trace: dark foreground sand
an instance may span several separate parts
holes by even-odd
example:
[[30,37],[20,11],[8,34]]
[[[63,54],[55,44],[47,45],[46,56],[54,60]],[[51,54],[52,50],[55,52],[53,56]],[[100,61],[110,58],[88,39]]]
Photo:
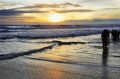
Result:
[[[120,75],[120,58],[118,52],[119,52],[119,48],[118,50],[120,44],[116,45],[116,44],[111,43],[109,47],[109,55],[108,64],[107,66],[103,66],[101,57],[102,53],[101,43],[100,45],[98,41],[98,43],[89,43],[82,45],[84,44],[67,45],[59,46],[55,46],[54,48],[43,51],[39,53],[37,53],[30,55],[25,55],[11,59],[4,60],[0,60],[0,79],[120,79],[119,77]],[[85,41],[89,39],[90,40],[86,42],[94,42],[99,40],[100,41],[99,35],[90,35],[92,36],[88,36],[80,37],[79,39],[85,42]],[[74,40],[78,40],[78,38],[70,38],[65,41],[73,39]]]

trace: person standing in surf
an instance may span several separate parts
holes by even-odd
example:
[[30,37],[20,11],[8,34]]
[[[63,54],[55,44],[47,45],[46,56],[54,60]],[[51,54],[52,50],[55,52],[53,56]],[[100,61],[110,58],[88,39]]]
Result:
[[104,29],[101,35],[102,41],[102,43],[103,47],[107,47],[109,44],[109,36],[110,38],[109,32],[106,28],[105,31]]
[[103,66],[107,66],[108,54],[109,52],[108,51],[109,39],[110,37],[109,32],[106,28],[105,31],[104,29],[101,35],[102,43],[103,48],[102,61]]
[[113,41],[118,41],[119,39],[119,32],[116,30],[112,30],[111,36]]

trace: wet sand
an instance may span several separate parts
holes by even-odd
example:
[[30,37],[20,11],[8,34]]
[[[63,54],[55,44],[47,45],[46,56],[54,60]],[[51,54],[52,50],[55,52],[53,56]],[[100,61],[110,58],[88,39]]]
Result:
[[[108,52],[109,52],[109,58],[108,56],[107,66],[104,66],[102,63],[102,53],[103,51],[100,38],[100,35],[90,35],[88,36],[84,36],[72,38],[64,38],[48,39],[44,40],[44,42],[49,41],[49,42],[55,40],[64,41],[64,44],[60,45],[57,44],[53,47],[52,48],[41,51],[36,51],[36,53],[31,53],[28,55],[24,55],[20,56],[10,59],[4,60],[0,60],[0,79],[119,79],[120,71],[120,53],[119,55],[120,48],[119,50],[120,43],[112,43],[110,44]],[[26,44],[21,47],[26,46],[24,47],[29,46],[29,48],[22,50],[18,48],[20,47],[17,43],[18,47],[14,50],[11,51],[13,52],[17,50],[16,49],[18,49],[17,51],[20,52],[24,52],[36,49],[40,49],[44,47],[38,47],[39,45],[36,43],[39,42],[43,42],[43,39],[39,40],[30,40],[24,43]],[[68,42],[83,42],[85,43],[72,44],[68,45]],[[55,43],[44,43],[48,45],[54,44]],[[18,42],[11,41],[14,42],[15,44]],[[36,44],[38,45],[35,45],[33,47],[33,44]],[[8,50],[7,50],[8,54],[10,49]],[[27,45],[30,44],[32,44],[32,45]]]

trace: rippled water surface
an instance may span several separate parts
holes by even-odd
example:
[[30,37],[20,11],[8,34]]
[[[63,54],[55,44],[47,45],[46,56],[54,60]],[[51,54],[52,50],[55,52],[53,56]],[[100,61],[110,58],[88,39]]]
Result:
[[[105,66],[102,62],[102,56],[103,50],[101,42],[101,38],[100,34],[93,34],[95,35],[79,36],[62,37],[48,38],[28,38],[18,38],[20,37],[8,38],[0,39],[0,79],[49,79],[119,79],[120,71],[120,41],[116,42],[111,41],[110,39],[110,44],[106,51],[109,52],[108,58],[106,62],[107,66]],[[13,33],[14,35],[18,33]],[[72,33],[75,34],[75,32]]]

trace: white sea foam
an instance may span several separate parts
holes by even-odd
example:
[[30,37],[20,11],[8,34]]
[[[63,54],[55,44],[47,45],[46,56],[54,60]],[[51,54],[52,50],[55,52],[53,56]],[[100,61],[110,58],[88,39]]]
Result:
[[108,26],[102,26],[98,25],[100,26],[82,26],[78,28],[74,28],[70,29],[72,28],[66,29],[41,29],[37,27],[36,29],[36,27],[24,26],[12,26],[0,27],[0,38],[11,38],[15,37],[28,38],[44,38],[59,37],[65,37],[80,36],[94,34],[98,34],[102,32],[103,29],[107,29],[111,31],[113,29],[119,30],[120,32],[120,27],[118,26],[112,26],[114,25]]

